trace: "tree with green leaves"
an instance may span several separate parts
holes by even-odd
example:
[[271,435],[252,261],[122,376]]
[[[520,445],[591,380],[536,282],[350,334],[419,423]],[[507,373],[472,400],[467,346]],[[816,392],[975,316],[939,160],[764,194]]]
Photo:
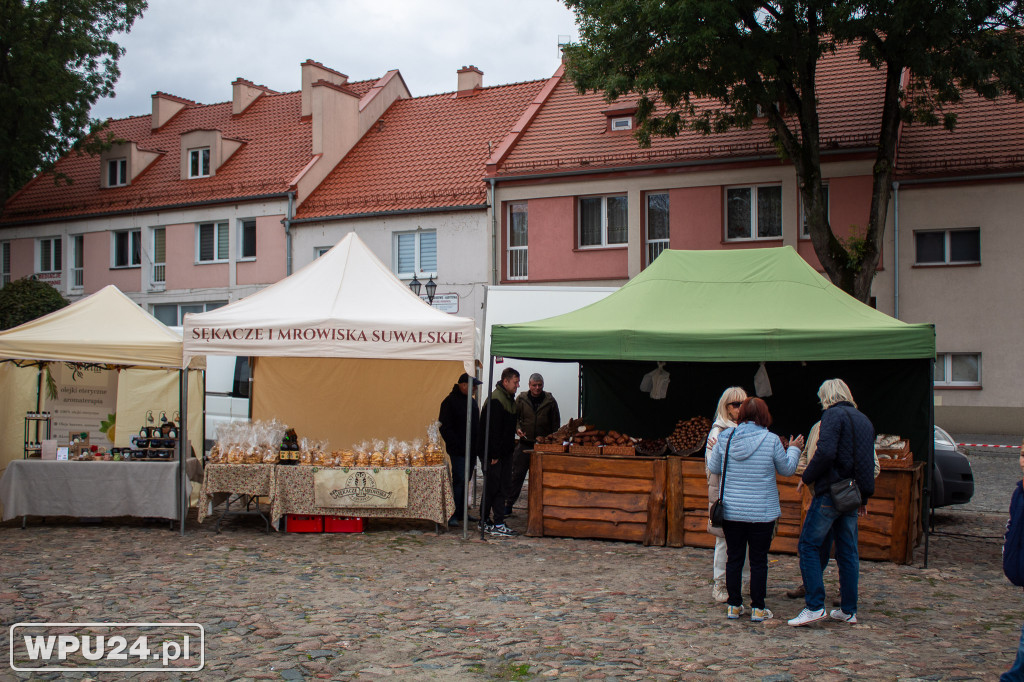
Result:
[[[794,164],[813,248],[832,282],[862,301],[867,301],[879,260],[894,173],[895,158],[901,122],[955,127],[957,117],[948,110],[969,90],[989,99],[1010,95],[1024,100],[1024,6],[1019,2],[995,2],[984,0],[872,0],[867,2],[690,0],[563,0],[576,14],[581,40],[565,49],[567,73],[580,92],[602,91],[609,103],[624,95],[639,95],[636,136],[641,146],[649,146],[652,135],[673,137],[686,128],[709,134],[752,125],[757,111],[767,112],[767,128],[781,156]],[[821,171],[821,145],[815,75],[820,61],[843,45],[855,45],[863,61],[884,73],[884,101],[877,137],[869,218],[862,237],[838,239],[829,224]]]
[[0,330],[14,327],[67,306],[69,302],[51,285],[31,277],[26,277],[9,283],[0,288]]
[[146,0],[0,0],[0,211],[7,198],[34,176],[48,169],[82,139],[89,141],[85,151],[95,151],[111,141],[104,138],[102,123],[89,118],[90,107],[101,97],[111,95],[120,73],[117,64],[124,51],[111,37],[128,31],[147,6]]

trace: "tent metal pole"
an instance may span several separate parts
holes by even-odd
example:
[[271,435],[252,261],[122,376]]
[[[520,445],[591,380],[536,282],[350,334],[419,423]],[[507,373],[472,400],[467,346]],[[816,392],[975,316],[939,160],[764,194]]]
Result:
[[190,484],[187,480],[185,463],[186,457],[186,448],[188,443],[187,432],[188,411],[187,413],[189,375],[188,368],[179,370],[179,404],[178,447],[178,479],[180,535],[185,536],[185,521],[188,508],[188,501],[190,497]]
[[[485,414],[484,441],[482,451],[482,458],[483,481],[481,497],[480,522],[480,538],[484,539],[485,534],[484,530],[489,510],[484,508],[487,497],[487,477],[489,469],[489,449],[490,415],[492,407],[492,401],[488,395]],[[488,384],[489,387],[493,382],[494,368],[494,357],[492,354],[489,361]]]
[[926,439],[927,447],[927,469],[925,473],[925,479],[926,483],[924,491],[923,510],[928,514],[924,527],[925,538],[924,568],[928,568],[929,548],[929,540],[932,529],[934,511],[932,494],[934,461],[934,368],[935,361],[933,357],[929,362],[928,419],[928,431]]
[[462,492],[463,512],[462,524],[463,528],[462,536],[464,540],[468,538],[469,500],[469,478],[471,466],[472,440],[472,411],[474,384],[476,372],[474,367],[474,372],[470,375],[470,379],[467,394],[466,419],[465,442],[463,457],[464,461],[464,483]]

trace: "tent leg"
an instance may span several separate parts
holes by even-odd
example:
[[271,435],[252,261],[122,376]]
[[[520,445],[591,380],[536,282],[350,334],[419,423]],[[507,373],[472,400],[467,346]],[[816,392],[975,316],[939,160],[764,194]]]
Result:
[[[929,541],[932,528],[934,511],[932,495],[934,459],[934,384],[932,383],[929,389],[928,411],[929,415],[929,429],[927,441],[927,466],[925,474],[925,485],[923,505],[923,510],[928,514],[924,524],[924,538],[925,542],[924,559],[924,568],[928,568],[929,548]],[[934,358],[929,361],[930,372],[928,377],[934,377]]]
[[[489,468],[489,444],[490,422],[490,412],[492,408],[492,402],[488,396],[485,413],[484,441],[482,451],[482,461],[481,465],[483,473],[483,477],[481,497],[480,520],[480,537],[482,541],[485,537],[485,532],[484,530],[489,511],[483,508],[486,502],[487,486],[487,475]],[[493,384],[494,366],[494,355],[490,356],[488,376],[488,388]]]
[[463,456],[464,462],[463,483],[463,516],[462,523],[463,531],[462,535],[464,540],[468,537],[469,510],[470,506],[469,479],[472,463],[472,458],[471,454],[473,450],[472,433],[472,412],[474,384],[476,371],[470,378],[467,397],[465,443]]
[[179,511],[180,533],[183,538],[185,531],[185,522],[188,509],[188,502],[190,495],[190,482],[186,477],[186,469],[185,462],[188,443],[187,432],[188,410],[188,393],[189,373],[187,368],[179,371],[179,396],[178,455],[178,464],[177,489],[179,504]]

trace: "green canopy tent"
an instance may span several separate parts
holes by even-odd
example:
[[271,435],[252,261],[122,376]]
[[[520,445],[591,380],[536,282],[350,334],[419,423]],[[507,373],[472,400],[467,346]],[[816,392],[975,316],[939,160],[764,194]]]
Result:
[[[930,487],[933,435],[932,381],[936,342],[933,324],[906,324],[855,300],[820,275],[791,247],[710,251],[665,251],[649,267],[609,297],[576,311],[535,322],[493,326],[490,354],[511,358],[580,362],[582,378],[582,416],[590,422],[638,436],[655,437],[669,435],[678,419],[701,415],[712,416],[722,389],[740,384],[753,396],[755,373],[764,362],[773,392],[766,399],[774,417],[773,431],[785,435],[805,433],[821,415],[815,392],[822,381],[835,376],[846,380],[859,406],[872,419],[877,432],[896,433],[908,439],[917,459],[930,462],[926,473]],[[655,361],[662,361],[671,378],[666,399],[654,400],[638,389],[644,374],[656,368]]]

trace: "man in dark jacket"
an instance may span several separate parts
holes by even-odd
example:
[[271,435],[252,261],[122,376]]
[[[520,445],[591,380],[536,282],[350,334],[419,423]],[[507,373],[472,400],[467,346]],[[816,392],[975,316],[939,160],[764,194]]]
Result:
[[519,394],[516,400],[517,420],[517,433],[520,438],[514,452],[509,489],[509,495],[506,500],[505,515],[511,515],[515,504],[520,497],[522,488],[530,466],[530,455],[524,451],[532,450],[538,437],[550,435],[560,427],[560,417],[558,405],[551,393],[543,391],[544,380],[541,374],[535,373],[529,377],[529,390]]
[[[816,452],[802,474],[802,482],[813,487],[814,497],[805,517],[798,546],[801,572],[806,591],[804,608],[799,615],[788,621],[791,626],[802,626],[824,619],[826,615],[824,605],[825,595],[820,558],[821,547],[829,533],[833,534],[840,577],[841,608],[833,610],[828,614],[833,619],[849,623],[856,623],[859,562],[857,521],[859,515],[867,514],[865,504],[874,491],[874,429],[867,417],[857,410],[848,386],[840,379],[829,379],[820,386],[818,394],[823,410]],[[854,479],[860,491],[862,506],[843,514],[834,508],[830,490],[831,484],[846,478]]]
[[[474,387],[483,384],[480,380],[463,373],[441,404],[439,413],[440,431],[452,464],[452,479],[456,513],[448,522],[450,526],[458,525],[463,516],[466,493],[466,455],[470,457],[469,466],[470,473],[475,471],[476,462],[479,457],[479,411],[475,400],[470,395],[470,381]],[[472,427],[470,452],[466,453],[466,435],[467,399],[471,404],[471,414],[470,418]],[[470,516],[470,521],[477,521],[474,517]]]
[[483,448],[485,479],[481,516],[485,531],[492,535],[511,536],[517,534],[504,524],[505,501],[508,496],[507,490],[511,475],[511,469],[517,427],[515,397],[520,381],[519,372],[510,367],[503,370],[500,381],[481,409],[480,435],[485,441]]

